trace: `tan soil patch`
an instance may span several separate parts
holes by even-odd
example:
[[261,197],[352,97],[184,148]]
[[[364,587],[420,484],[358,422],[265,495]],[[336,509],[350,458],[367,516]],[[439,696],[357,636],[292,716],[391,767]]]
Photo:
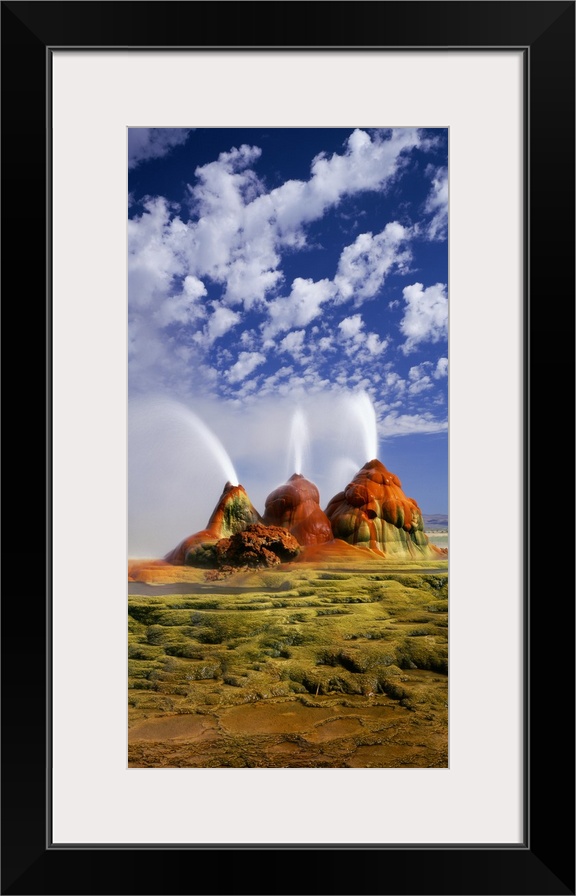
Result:
[[296,702],[288,704],[261,704],[238,706],[222,711],[220,716],[222,725],[228,732],[240,734],[265,734],[305,732],[313,727],[317,722],[330,717],[334,713],[331,708],[322,708],[308,707]]
[[359,719],[350,717],[331,720],[323,724],[317,726],[312,733],[307,734],[307,740],[314,743],[321,743],[344,737],[349,737],[358,734],[362,731],[363,727]]
[[195,741],[203,739],[216,733],[217,721],[213,716],[200,716],[195,715],[184,715],[170,716],[144,721],[133,726],[129,731],[129,742],[142,741],[164,741],[178,739],[178,740]]

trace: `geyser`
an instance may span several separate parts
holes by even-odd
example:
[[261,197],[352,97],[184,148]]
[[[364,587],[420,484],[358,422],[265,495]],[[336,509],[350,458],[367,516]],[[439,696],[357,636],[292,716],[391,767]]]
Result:
[[374,406],[368,394],[364,391],[360,391],[349,395],[346,400],[348,408],[353,418],[358,423],[358,430],[362,440],[363,462],[367,461],[378,456],[378,445],[377,422],[376,414]]
[[[200,566],[213,568],[231,565],[268,565],[289,559],[281,550],[273,548],[282,532],[302,549],[308,549],[310,558],[333,557],[335,550],[341,554],[346,541],[348,552],[362,547],[384,558],[398,560],[447,558],[447,550],[431,544],[424,530],[422,514],[415,500],[404,495],[400,480],[377,459],[372,459],[363,466],[344,490],[333,497],[324,511],[320,508],[318,487],[301,474],[296,473],[267,496],[263,518],[253,507],[244,488],[227,483],[205,529],[186,538],[163,558],[170,564]],[[280,537],[283,545],[287,550],[290,544]]]
[[[139,461],[146,460],[146,466],[130,468],[146,486],[145,502],[129,507],[137,525],[146,512],[148,529],[155,520],[156,539],[164,539],[177,523],[178,531],[161,550],[168,564],[214,566],[216,543],[242,533],[255,524],[282,528],[312,553],[342,549],[364,548],[383,558],[403,559],[420,558],[438,559],[448,553],[428,543],[419,506],[404,494],[400,481],[374,455],[359,470],[353,459],[357,451],[368,452],[377,447],[376,414],[370,398],[364,391],[343,397],[344,403],[320,419],[332,419],[332,440],[327,439],[326,450],[317,451],[320,470],[329,466],[331,483],[338,467],[337,488],[347,485],[322,507],[318,487],[300,472],[304,464],[309,435],[307,420],[299,406],[285,422],[284,443],[297,471],[267,496],[262,518],[255,509],[243,486],[239,485],[231,459],[215,435],[197,414],[176,403],[158,403],[159,414],[149,402],[141,409],[137,427],[131,425],[130,446]],[[269,449],[266,456],[282,461],[282,440],[277,438],[273,452],[267,436],[272,424],[260,432],[260,441],[253,452],[254,474],[262,485],[268,477],[260,464],[265,443]],[[255,445],[254,439],[236,427],[238,449],[243,457]],[[222,485],[221,472],[229,475],[217,504],[202,510],[202,502]],[[158,506],[152,499],[161,484],[164,491],[161,513],[152,517]],[[345,452],[335,463],[332,442],[344,443]],[[162,466],[148,461],[155,454],[162,459]],[[311,415],[312,424],[317,428],[318,416]],[[195,533],[181,540],[184,532]],[[169,545],[178,545],[166,554]],[[152,439],[146,427],[152,426]]]
[[219,439],[199,415],[184,405],[171,399],[156,397],[132,399],[129,410],[128,461],[129,554],[133,557],[161,556],[187,532],[198,530],[204,526],[226,481],[236,485],[238,477],[231,460]]
[[231,485],[236,486],[239,484],[236,472],[230,457],[221,442],[205,422],[192,411],[185,408],[180,408],[184,422],[191,428],[194,435],[199,436],[205,444],[207,448],[222,470],[223,478]]
[[302,474],[303,470],[305,456],[309,450],[309,435],[308,428],[305,416],[301,409],[297,408],[294,412],[291,422],[288,447],[288,474],[292,469],[298,474]]

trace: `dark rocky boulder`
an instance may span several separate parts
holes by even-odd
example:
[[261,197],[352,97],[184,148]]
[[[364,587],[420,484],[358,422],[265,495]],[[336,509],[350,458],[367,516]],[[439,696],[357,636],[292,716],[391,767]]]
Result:
[[242,531],[219,541],[214,547],[214,557],[215,565],[221,568],[234,567],[270,567],[295,559],[300,551],[300,547],[297,541],[286,529],[276,526],[267,526],[259,524],[249,525]]

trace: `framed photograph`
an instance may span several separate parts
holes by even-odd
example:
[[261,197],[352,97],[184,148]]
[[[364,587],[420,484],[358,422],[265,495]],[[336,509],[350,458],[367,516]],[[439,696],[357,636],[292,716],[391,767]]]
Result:
[[128,131],[129,223],[128,520],[129,714],[128,759],[130,768],[373,769],[448,768],[448,338],[448,129],[399,127],[133,128]]
[[[565,471],[572,468],[574,320],[574,2],[438,2],[403,3],[2,3],[5,333],[22,335],[7,347],[18,430],[7,427],[8,482],[17,469],[17,499],[10,501],[3,608],[3,894],[176,893],[541,894],[574,894],[574,606],[572,534],[566,544]],[[243,619],[280,607],[282,592],[299,597],[298,619],[275,619],[253,644],[247,631],[222,629],[217,583],[230,575],[230,555],[215,568],[227,531],[191,539],[213,507],[209,481],[225,477],[224,493],[250,474],[251,524],[272,527],[283,466],[289,488],[301,487],[308,469],[323,498],[312,501],[316,533],[326,523],[350,552],[363,549],[341,537],[360,513],[370,550],[386,554],[392,532],[404,551],[429,550],[420,516],[445,489],[450,529],[449,594],[430,597],[400,645],[378,616],[361,633],[337,572],[311,604],[304,581],[246,583]],[[260,703],[272,669],[276,678],[270,708],[328,712],[312,743],[269,739],[267,753],[193,761],[177,737],[157,738],[154,725],[179,723],[180,703],[202,692],[200,741],[218,751],[210,727],[224,722],[222,686],[237,694],[237,725],[252,688]],[[351,644],[316,663],[315,680],[298,672],[301,654],[285,644],[284,627],[304,628],[310,615]],[[192,392],[197,400],[184,424],[192,443],[211,443],[198,486],[186,476],[188,458],[153,454]],[[158,616],[144,589],[167,563],[192,570],[193,590]],[[372,724],[386,699],[403,713],[402,750],[383,755],[380,722]],[[365,495],[373,459],[403,514],[397,528],[378,514],[391,495]],[[435,429],[443,437],[448,490],[432,451],[411,453],[409,435]],[[378,669],[373,690],[367,670],[383,642],[390,644],[405,693]],[[180,491],[166,508],[155,502],[165,465],[179,472]],[[126,648],[126,558],[135,583],[131,653]],[[440,616],[448,621],[448,688],[436,658]],[[47,563],[21,574],[40,540]],[[146,434],[142,455],[130,456],[134,425]],[[441,717],[444,739],[432,757],[430,731]],[[370,302],[376,294],[390,321],[381,327]],[[264,17],[269,40],[254,42],[254,22]],[[46,462],[19,460],[45,442]],[[438,486],[424,502],[410,481]],[[45,495],[45,537],[38,525],[38,494]],[[179,640],[182,607],[195,633]],[[297,554],[308,538],[301,523],[294,530]],[[363,728],[362,753],[353,747],[354,724]],[[375,706],[360,721],[354,700]],[[169,384],[170,406],[158,402],[158,389]],[[187,655],[199,631],[204,652]],[[249,669],[226,658],[241,649]],[[186,665],[187,683],[168,684]],[[199,550],[209,569],[195,570]]]

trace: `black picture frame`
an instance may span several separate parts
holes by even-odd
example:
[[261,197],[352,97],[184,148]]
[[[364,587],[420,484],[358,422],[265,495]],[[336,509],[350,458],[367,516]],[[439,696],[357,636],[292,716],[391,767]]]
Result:
[[[575,893],[574,754],[574,554],[572,498],[565,494],[574,462],[574,244],[575,3],[565,0],[482,2],[306,2],[69,2],[2,2],[2,263],[5,373],[3,395],[6,419],[3,458],[6,485],[2,611],[2,894],[306,894],[460,894],[561,896]],[[387,844],[350,847],[306,845],[171,846],[86,844],[64,848],[50,842],[50,554],[51,479],[50,294],[50,179],[46,128],[50,110],[50,55],[54,48],[187,48],[261,48],[287,52],[294,48],[522,50],[525,64],[525,198],[524,458],[525,540],[523,579],[525,584],[525,670],[524,840],[522,844],[434,845]],[[255,24],[263,20],[270,40],[260,45]],[[505,551],[505,487],[502,483],[503,547]],[[505,687],[493,700],[508,700]]]

